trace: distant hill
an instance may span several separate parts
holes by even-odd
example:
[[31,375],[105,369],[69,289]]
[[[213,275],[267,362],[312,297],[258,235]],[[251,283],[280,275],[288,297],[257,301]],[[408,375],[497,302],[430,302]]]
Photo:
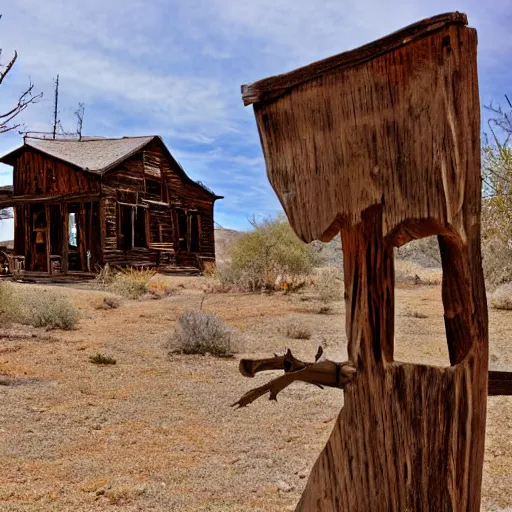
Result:
[[216,259],[216,263],[221,265],[224,263],[229,262],[229,250],[232,244],[242,236],[245,232],[230,229],[220,228],[215,228],[215,241]]
[[8,240],[6,241],[0,241],[0,247],[6,247],[9,249],[13,249],[14,247],[14,241],[12,240]]

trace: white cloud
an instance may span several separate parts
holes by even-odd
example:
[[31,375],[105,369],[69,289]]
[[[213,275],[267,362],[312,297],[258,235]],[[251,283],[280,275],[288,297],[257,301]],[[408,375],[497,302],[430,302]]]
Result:
[[[86,103],[85,129],[87,133],[111,136],[154,133],[162,135],[172,151],[190,174],[226,196],[216,209],[224,220],[233,217],[233,223],[243,223],[254,212],[271,213],[281,208],[268,183],[252,110],[242,107],[240,84],[282,72],[361,45],[418,20],[448,10],[444,1],[396,0],[382,1],[298,0],[197,0],[189,2],[177,0],[89,0],[85,3],[74,0],[9,0],[0,22],[1,46],[7,52],[16,47],[21,57],[12,75],[2,87],[2,103],[10,104],[32,77],[37,89],[45,92],[44,100],[26,112],[23,119],[32,130],[48,130],[52,107],[52,78],[59,72],[61,80],[61,120],[68,131],[74,126],[73,111],[79,100]],[[478,0],[456,0],[449,8],[467,13],[471,25],[479,30],[480,79],[482,98],[486,101],[503,93],[512,80],[509,54],[512,48],[507,20],[512,11],[508,1],[500,0],[485,4]],[[6,143],[0,140],[0,151],[7,150],[13,138]],[[8,180],[0,167],[0,181]]]

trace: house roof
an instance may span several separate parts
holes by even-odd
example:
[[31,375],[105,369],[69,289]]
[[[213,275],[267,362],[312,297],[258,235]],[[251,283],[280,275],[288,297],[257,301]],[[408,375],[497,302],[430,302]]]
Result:
[[12,154],[23,148],[30,147],[46,154],[64,161],[86,171],[98,174],[102,174],[140,150],[155,138],[155,136],[146,136],[142,137],[126,137],[114,139],[102,138],[87,138],[83,140],[69,139],[56,139],[26,138],[23,146],[0,158],[0,162],[9,163]]
[[217,198],[223,198],[214,193],[204,185],[190,179],[183,169],[171,154],[159,136],[142,136],[140,137],[106,138],[99,138],[87,137],[81,140],[73,139],[47,139],[26,137],[23,145],[0,158],[0,162],[12,165],[14,155],[27,148],[31,148],[72,165],[84,171],[90,172],[98,175],[102,175],[131,156],[142,150],[148,144],[156,139],[163,145],[167,153],[176,164],[183,177],[189,182],[200,187],[211,195]]

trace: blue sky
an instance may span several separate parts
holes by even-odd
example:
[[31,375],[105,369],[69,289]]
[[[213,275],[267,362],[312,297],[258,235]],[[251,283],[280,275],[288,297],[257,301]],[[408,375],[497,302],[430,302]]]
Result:
[[[84,133],[88,135],[117,136],[155,134],[161,135],[172,152],[193,179],[200,180],[226,199],[216,203],[216,221],[225,228],[248,229],[248,218],[275,215],[281,208],[268,183],[252,109],[243,107],[240,91],[241,84],[293,69],[319,59],[357,47],[422,18],[452,10],[468,13],[470,26],[477,28],[479,36],[479,78],[482,104],[501,100],[512,84],[512,6],[508,0],[459,0],[448,4],[444,1],[318,0],[254,0],[247,2],[236,0],[4,0],[0,9],[0,45],[3,63],[15,48],[19,54],[18,63],[1,88],[0,111],[11,105],[30,78],[44,95],[43,101],[24,112],[22,120],[31,131],[48,131],[52,114],[52,79],[60,73],[60,118],[65,129],[71,132],[75,127],[73,112],[80,101],[85,103]],[[14,133],[0,136],[0,154],[19,145],[21,137]],[[0,165],[0,185],[11,183],[11,168]],[[0,222],[0,240],[8,237],[12,226]]]

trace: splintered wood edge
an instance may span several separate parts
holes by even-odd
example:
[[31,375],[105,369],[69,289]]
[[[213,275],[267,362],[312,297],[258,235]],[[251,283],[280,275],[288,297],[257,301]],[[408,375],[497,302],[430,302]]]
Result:
[[441,29],[448,25],[456,24],[466,26],[468,22],[466,14],[458,12],[452,12],[443,14],[417,22],[377,40],[353,50],[336,55],[316,62],[309,65],[284,74],[274,76],[242,86],[242,98],[245,106],[264,101],[274,99],[294,87],[335,69],[349,68],[366,62],[401,47]]

